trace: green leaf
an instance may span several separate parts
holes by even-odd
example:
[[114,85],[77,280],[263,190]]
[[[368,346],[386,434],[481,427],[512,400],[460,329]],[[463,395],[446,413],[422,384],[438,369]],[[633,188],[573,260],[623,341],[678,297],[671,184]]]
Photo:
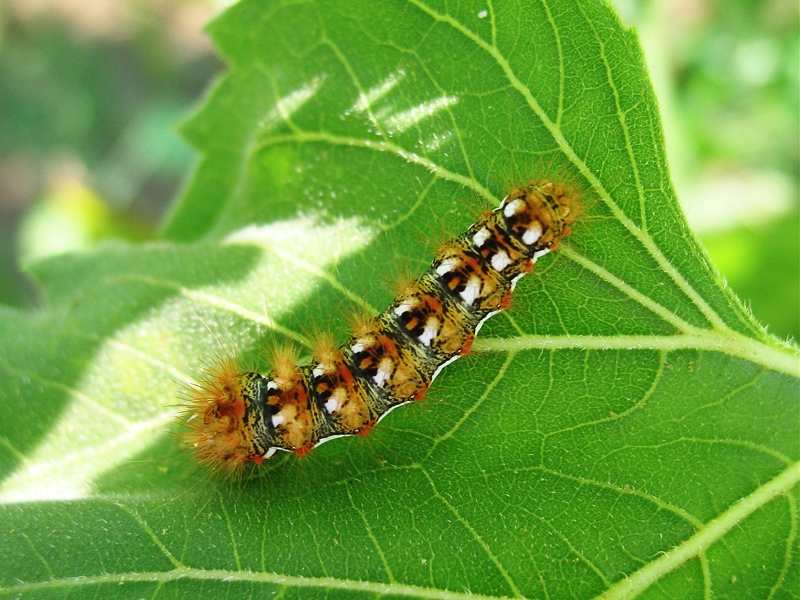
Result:
[[[36,314],[0,311],[0,470],[0,596],[29,597],[412,596],[645,597],[797,597],[798,570],[798,351],[768,336],[731,295],[688,230],[669,181],[656,105],[637,41],[604,3],[280,2],[242,0],[212,25],[212,34],[231,67],[185,130],[203,158],[166,227],[164,242],[143,246],[107,246],[93,253],[49,259],[30,268],[45,292],[45,306]],[[564,179],[584,192],[585,214],[560,251],[540,261],[535,274],[520,281],[511,310],[486,323],[472,355],[445,369],[423,401],[392,412],[368,437],[333,440],[303,459],[284,454],[231,483],[206,476],[171,436],[182,383],[196,378],[212,356],[235,351],[260,370],[267,370],[262,350],[285,338],[301,342],[314,325],[348,335],[344,314],[365,306],[378,311],[392,300],[385,283],[398,269],[420,274],[432,257],[429,240],[462,232],[482,207],[496,205],[510,183],[543,176]]]

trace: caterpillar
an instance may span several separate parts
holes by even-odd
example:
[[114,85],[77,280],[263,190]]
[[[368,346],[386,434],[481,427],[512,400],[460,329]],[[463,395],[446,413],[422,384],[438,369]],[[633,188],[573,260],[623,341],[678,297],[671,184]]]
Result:
[[560,240],[571,233],[570,227],[580,211],[577,196],[569,187],[541,179],[511,190],[497,209],[485,212],[466,232],[441,244],[429,269],[420,278],[402,285],[391,305],[379,315],[360,321],[346,344],[336,347],[328,336],[322,336],[309,365],[297,365],[293,352],[277,352],[268,375],[239,371],[231,361],[224,360],[208,371],[205,379],[189,388],[186,410],[187,432],[182,436],[200,462],[215,471],[238,472],[248,463],[260,464],[281,449],[302,456],[321,443],[340,436],[365,435],[387,413],[398,406],[422,399],[440,370],[458,358],[469,353],[477,332],[488,318],[509,307],[512,292],[520,278],[532,271],[535,261],[557,247]]

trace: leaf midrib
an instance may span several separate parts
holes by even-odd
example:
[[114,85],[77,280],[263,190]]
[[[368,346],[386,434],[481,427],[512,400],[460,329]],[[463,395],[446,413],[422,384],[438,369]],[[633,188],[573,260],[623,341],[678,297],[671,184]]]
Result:
[[658,350],[668,352],[691,349],[702,351],[715,352],[742,359],[770,370],[794,377],[800,377],[800,358],[793,352],[768,345],[733,331],[722,332],[698,329],[687,333],[679,333],[675,335],[617,335],[613,336],[573,335],[568,334],[556,336],[536,335],[525,335],[513,338],[477,338],[473,347],[478,352],[514,352],[522,350],[562,349],[609,350]]

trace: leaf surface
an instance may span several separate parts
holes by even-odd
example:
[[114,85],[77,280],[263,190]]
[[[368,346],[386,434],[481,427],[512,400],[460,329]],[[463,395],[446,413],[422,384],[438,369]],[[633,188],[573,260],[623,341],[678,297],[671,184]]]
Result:
[[[0,311],[1,426],[0,595],[32,597],[162,597],[388,595],[451,598],[470,595],[565,598],[612,597],[796,597],[798,573],[798,353],[767,335],[729,292],[688,230],[670,184],[656,105],[636,39],[604,3],[284,2],[242,0],[212,25],[212,35],[231,67],[184,130],[203,156],[158,245],[104,247],[91,254],[59,257],[32,266],[47,299],[38,314]],[[215,355],[235,352],[254,368],[268,370],[263,350],[287,339],[302,344],[314,327],[331,328],[344,342],[348,312],[381,310],[394,296],[387,283],[396,272],[422,273],[431,260],[434,241],[464,231],[478,210],[496,206],[510,184],[545,176],[566,181],[583,192],[584,214],[571,237],[518,285],[511,310],[487,322],[472,354],[444,370],[424,401],[393,411],[368,437],[333,440],[303,459],[284,454],[232,484],[205,476],[171,437],[182,382],[193,381]]]

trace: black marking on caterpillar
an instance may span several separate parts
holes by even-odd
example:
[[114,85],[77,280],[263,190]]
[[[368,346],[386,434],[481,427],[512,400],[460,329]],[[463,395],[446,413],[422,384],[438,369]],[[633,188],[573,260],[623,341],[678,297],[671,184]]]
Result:
[[276,355],[271,373],[242,372],[225,359],[188,393],[186,444],[193,448],[199,460],[213,470],[236,473],[249,462],[260,464],[280,449],[302,456],[324,441],[347,435],[366,435],[377,422],[396,407],[422,398],[442,368],[469,352],[480,327],[490,317],[509,306],[511,294],[518,280],[531,271],[538,258],[557,248],[559,241],[570,234],[570,225],[579,213],[578,199],[570,188],[544,180],[513,189],[497,209],[484,213],[465,233],[442,244],[430,268],[418,279],[404,285],[390,306],[384,312],[357,325],[347,344],[337,347],[325,339],[319,344],[310,366],[298,366],[292,352]]

